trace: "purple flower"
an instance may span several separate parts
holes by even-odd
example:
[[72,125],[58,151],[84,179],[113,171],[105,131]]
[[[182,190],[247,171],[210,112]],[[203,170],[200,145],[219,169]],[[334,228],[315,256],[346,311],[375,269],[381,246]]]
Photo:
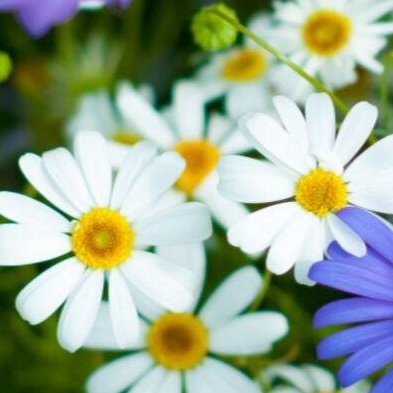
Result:
[[27,31],[34,37],[40,37],[47,33],[53,26],[64,23],[75,15],[78,11],[80,7],[91,5],[100,6],[107,5],[125,7],[133,0],[0,0],[0,12],[14,12]]
[[[353,325],[323,340],[318,347],[318,355],[320,359],[330,359],[338,357],[348,356],[337,375],[342,386],[347,387],[381,369],[393,362],[393,231],[389,224],[377,217],[363,210],[351,207],[343,210],[339,214],[341,219],[345,222],[362,237],[367,245],[367,255],[361,258],[357,258],[347,253],[335,243],[330,246],[328,251],[329,259],[315,264],[310,272],[310,278],[319,283],[332,288],[343,291],[353,296],[346,299],[333,302],[321,308],[317,313],[314,320],[315,327],[319,328],[333,325],[348,324]],[[371,393],[384,393],[393,392],[393,370],[390,370],[373,388]]]

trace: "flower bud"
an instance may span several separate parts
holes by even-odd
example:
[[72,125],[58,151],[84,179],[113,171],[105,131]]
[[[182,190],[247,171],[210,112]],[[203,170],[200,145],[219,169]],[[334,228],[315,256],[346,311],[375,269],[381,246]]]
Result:
[[193,33],[195,42],[205,50],[214,51],[227,48],[233,45],[237,38],[238,33],[237,29],[214,13],[212,11],[217,10],[231,18],[237,20],[237,16],[235,11],[227,6],[223,3],[219,3],[214,5],[202,8],[199,13],[194,16],[191,29]]
[[6,80],[9,76],[11,72],[12,68],[12,63],[10,58],[9,55],[3,52],[0,52],[0,82],[2,82]]

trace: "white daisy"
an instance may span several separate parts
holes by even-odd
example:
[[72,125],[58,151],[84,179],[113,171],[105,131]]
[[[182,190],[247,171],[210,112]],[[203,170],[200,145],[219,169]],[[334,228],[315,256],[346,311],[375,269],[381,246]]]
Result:
[[272,118],[261,113],[248,114],[240,122],[242,132],[268,161],[238,156],[222,157],[218,170],[220,179],[219,191],[230,200],[247,203],[276,203],[251,214],[230,228],[228,235],[230,243],[249,253],[261,252],[270,247],[267,257],[267,268],[277,274],[284,274],[296,264],[295,273],[298,282],[311,283],[306,276],[312,263],[322,259],[327,245],[335,239],[345,250],[354,255],[361,256],[366,252],[365,243],[339,217],[339,211],[350,204],[383,213],[393,213],[393,136],[384,138],[358,156],[354,158],[372,131],[377,119],[377,109],[364,101],[355,105],[344,120],[337,135],[334,107],[328,95],[315,93],[308,98],[306,106],[306,120],[296,104],[286,98],[277,96],[274,100],[282,125]]
[[118,106],[126,120],[135,125],[142,137],[155,143],[163,150],[174,150],[184,158],[187,164],[185,170],[175,186],[183,197],[202,201],[209,206],[214,218],[222,225],[227,227],[245,216],[248,212],[241,204],[229,201],[221,196],[217,191],[217,175],[216,168],[220,157],[230,154],[236,154],[250,150],[250,144],[236,129],[232,120],[220,115],[211,115],[206,126],[205,101],[202,92],[195,83],[183,81],[175,85],[173,104],[165,113],[165,117],[159,113],[130,86],[123,85],[118,94]]
[[[382,22],[378,20],[393,10],[393,0],[291,0],[291,1],[275,1],[275,18],[277,22],[276,27],[266,30],[262,22],[256,22],[251,27],[253,31],[283,51],[293,61],[309,73],[320,78],[329,88],[336,89],[354,83],[357,79],[356,66],[361,66],[374,73],[380,73],[383,68],[380,62],[376,58],[378,54],[387,44],[387,36],[393,33],[393,21]],[[302,102],[310,92],[311,86],[286,66],[275,67],[273,79],[282,93]]]
[[[225,280],[196,314],[193,306],[185,313],[165,313],[160,309],[150,310],[146,314],[147,320],[141,319],[140,322],[145,332],[143,339],[136,345],[129,348],[133,352],[111,362],[96,371],[88,380],[87,389],[88,393],[119,393],[126,389],[129,393],[146,392],[182,393],[184,387],[188,393],[230,392],[261,393],[259,386],[244,374],[231,366],[219,360],[214,356],[245,356],[266,353],[271,349],[274,343],[284,337],[288,330],[287,319],[279,313],[268,311],[240,314],[250,305],[262,286],[262,279],[254,267],[246,267],[239,270]],[[194,244],[192,248],[183,247],[162,249],[163,255],[172,257],[172,261],[183,266],[188,258],[192,259],[195,274],[203,281],[204,269],[203,245]],[[112,350],[116,349],[110,327],[107,322],[108,307],[105,303],[101,309],[100,316],[87,344],[90,348]]]
[[82,346],[94,323],[107,281],[111,322],[118,344],[124,348],[139,339],[137,311],[130,289],[136,288],[150,298],[171,311],[183,311],[193,303],[191,274],[189,270],[177,266],[152,252],[138,250],[137,245],[155,246],[191,243],[204,240],[212,234],[208,210],[203,204],[193,203],[170,205],[158,211],[156,206],[161,197],[176,181],[184,169],[184,160],[175,153],[167,153],[157,156],[155,145],[143,141],[134,147],[115,177],[109,162],[107,143],[100,134],[92,132],[85,132],[78,135],[75,142],[75,157],[66,149],[60,148],[44,153],[42,157],[28,153],[20,159],[20,167],[26,178],[37,191],[64,214],[26,196],[8,192],[0,192],[0,213],[14,223],[0,224],[0,265],[11,266],[43,262],[59,258],[60,261],[40,275],[23,289],[16,301],[16,307],[23,318],[32,324],[39,324],[50,316],[65,302],[58,326],[58,338],[61,345],[69,351],[74,351]]
[[322,368],[316,366],[310,365],[295,366],[289,365],[280,365],[271,367],[264,372],[262,377],[270,385],[272,385],[272,390],[268,391],[271,393],[369,393],[370,389],[370,384],[366,382],[362,382],[345,389],[340,389],[332,373]]
[[[251,110],[262,107],[268,100],[270,96],[269,80],[272,64],[270,55],[250,40],[245,40],[244,44],[223,52],[212,54],[207,64],[202,66],[196,75],[196,79],[204,92],[205,98],[209,101],[225,95],[228,95],[230,101],[236,103],[242,107]],[[268,19],[264,14],[259,22],[265,26],[268,25]]]
[[[93,130],[102,134],[109,141],[109,152],[112,165],[119,167],[133,145],[141,140],[137,127],[122,116],[116,105],[116,100],[113,100],[109,92],[105,90],[101,90],[86,95],[81,98],[72,117],[66,126],[66,138],[72,143],[75,137],[80,131]],[[149,86],[144,86],[134,90],[150,103],[154,102],[154,94],[152,90]],[[124,83],[126,85],[133,89],[132,84]]]

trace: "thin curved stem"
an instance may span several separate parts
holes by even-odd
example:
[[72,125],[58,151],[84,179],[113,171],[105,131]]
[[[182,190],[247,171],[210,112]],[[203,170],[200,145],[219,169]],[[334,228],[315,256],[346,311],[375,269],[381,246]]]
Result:
[[269,289],[272,277],[272,275],[270,271],[266,269],[266,271],[264,275],[261,289],[254,301],[250,307],[250,312],[256,311],[262,303]]
[[319,91],[327,93],[331,98],[336,106],[342,113],[346,114],[349,110],[345,103],[331,90],[324,85],[324,84],[314,77],[309,74],[296,64],[290,60],[287,56],[271,45],[266,41],[255,34],[250,30],[235,19],[216,9],[211,9],[210,11],[231,25],[262,48],[264,49],[274,56],[280,61],[285,64],[298,74]]

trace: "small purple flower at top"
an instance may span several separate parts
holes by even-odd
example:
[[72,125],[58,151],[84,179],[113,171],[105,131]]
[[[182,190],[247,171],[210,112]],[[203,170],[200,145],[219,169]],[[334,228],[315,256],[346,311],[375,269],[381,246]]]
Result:
[[14,12],[21,23],[30,34],[35,37],[40,37],[47,33],[53,26],[66,22],[76,14],[80,8],[86,7],[90,8],[94,7],[97,8],[107,5],[124,7],[130,4],[131,0],[0,0],[0,12]]
[[[310,278],[323,285],[349,293],[351,297],[333,302],[321,308],[315,316],[314,325],[318,328],[335,325],[350,324],[351,326],[324,339],[318,347],[318,355],[320,359],[330,359],[339,357],[348,356],[338,374],[338,378],[343,388],[349,386],[392,363],[393,359],[393,230],[389,223],[361,209],[351,207],[343,210],[339,213],[341,219],[362,237],[367,245],[367,255],[361,258],[357,258],[347,253],[335,243],[330,246],[328,252],[329,259],[315,264],[310,272]],[[393,392],[393,368],[372,388],[371,393],[384,393]]]

